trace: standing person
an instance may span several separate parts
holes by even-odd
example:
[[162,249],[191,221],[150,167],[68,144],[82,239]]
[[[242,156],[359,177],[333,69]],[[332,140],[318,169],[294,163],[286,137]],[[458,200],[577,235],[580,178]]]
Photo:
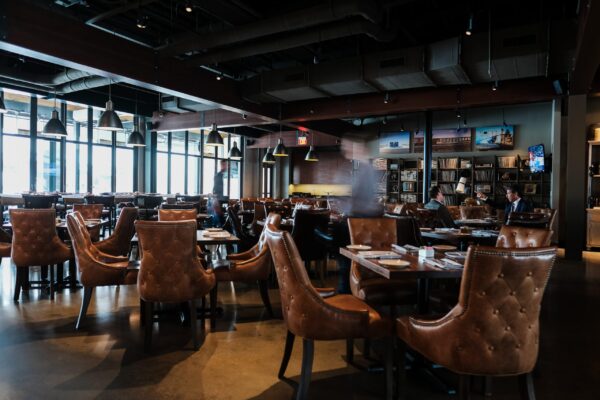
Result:
[[223,225],[224,221],[224,211],[222,207],[221,208],[221,203],[224,199],[224,181],[225,175],[228,170],[228,164],[227,160],[220,160],[220,167],[219,171],[215,174],[214,178],[213,193],[213,197],[211,205],[211,213],[213,217],[214,224],[219,227]]
[[531,205],[524,199],[521,198],[521,190],[518,185],[514,184],[507,188],[506,189],[506,197],[509,203],[505,206],[504,221],[505,225],[511,212],[528,212],[532,211]]
[[444,203],[445,198],[443,194],[438,186],[433,186],[430,190],[430,201],[425,205],[425,209],[433,210],[437,210],[437,217],[443,226],[447,228],[457,228],[451,216],[449,211]]

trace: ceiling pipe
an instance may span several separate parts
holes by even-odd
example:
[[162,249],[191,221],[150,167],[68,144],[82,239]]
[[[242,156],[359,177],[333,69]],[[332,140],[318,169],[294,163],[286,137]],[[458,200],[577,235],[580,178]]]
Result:
[[162,48],[161,52],[163,55],[174,56],[193,51],[197,51],[235,44],[262,37],[315,26],[332,22],[352,17],[359,16],[373,23],[379,23],[382,19],[382,13],[376,2],[367,0],[333,0],[304,10],[297,11],[281,16],[264,19],[257,22],[244,25],[205,35],[193,34],[179,42]]
[[117,83],[119,80],[112,79],[96,76],[82,78],[71,82],[68,82],[62,85],[56,86],[56,92],[62,94],[66,94],[75,92],[85,90],[93,89],[98,87],[107,86],[111,83]]
[[11,79],[13,80],[27,83],[42,86],[52,86],[59,85],[78,79],[91,76],[92,74],[83,71],[72,69],[68,69],[62,72],[55,74],[36,74],[8,67],[0,66],[0,77]]
[[203,55],[193,56],[186,60],[187,63],[197,66],[205,64],[216,64],[222,62],[263,54],[275,52],[306,45],[355,35],[364,34],[378,41],[385,42],[393,40],[395,36],[395,32],[385,31],[378,25],[368,21],[358,21],[346,22],[339,24],[318,29],[312,29],[301,33],[297,33],[287,37],[278,37],[253,44],[243,44],[234,48],[217,51]]

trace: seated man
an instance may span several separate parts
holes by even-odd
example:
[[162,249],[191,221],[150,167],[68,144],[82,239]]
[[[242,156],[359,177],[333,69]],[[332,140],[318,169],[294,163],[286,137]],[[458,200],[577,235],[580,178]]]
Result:
[[514,184],[507,188],[506,189],[506,196],[508,203],[505,208],[504,223],[506,223],[511,212],[529,212],[533,211],[532,207],[526,200],[521,198],[521,190],[518,185]]
[[448,228],[456,228],[454,221],[451,216],[449,211],[444,203],[444,195],[438,186],[433,186],[430,190],[430,201],[425,205],[425,209],[433,210],[437,210],[437,217],[442,226]]

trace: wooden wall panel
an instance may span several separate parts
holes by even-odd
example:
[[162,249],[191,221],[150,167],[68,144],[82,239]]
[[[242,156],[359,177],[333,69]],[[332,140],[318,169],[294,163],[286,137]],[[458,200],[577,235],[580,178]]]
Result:
[[293,184],[351,184],[351,175],[352,165],[351,161],[343,157],[340,151],[330,152],[319,152],[319,162],[309,162],[304,160],[308,148],[305,149],[294,149],[292,156],[293,168]]

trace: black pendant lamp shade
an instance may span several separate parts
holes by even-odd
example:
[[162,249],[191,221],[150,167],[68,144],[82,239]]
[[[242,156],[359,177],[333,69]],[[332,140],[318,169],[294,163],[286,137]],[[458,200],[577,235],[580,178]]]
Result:
[[276,163],[276,161],[274,157],[270,147],[269,147],[262,160],[263,164],[272,165]]
[[114,106],[112,101],[108,100],[106,104],[106,109],[101,115],[99,120],[97,128],[101,130],[120,131],[124,130],[122,123],[118,115],[114,110]]
[[233,145],[229,152],[229,158],[233,160],[241,160],[242,158],[242,153],[238,147],[236,140],[235,142],[234,140]]
[[9,110],[7,110],[4,102],[1,96],[0,98],[0,113],[5,113]]
[[281,137],[280,137],[276,146],[274,150],[273,151],[273,155],[277,157],[283,157],[288,156],[288,153],[287,149],[283,143],[283,141]]
[[140,127],[142,123],[140,119],[138,126],[134,128],[134,129],[130,134],[127,141],[127,145],[132,146],[142,147],[146,145],[145,143],[144,136],[142,135]]
[[64,125],[60,120],[58,114],[58,110],[54,109],[51,114],[51,118],[46,124],[43,129],[42,133],[47,135],[51,135],[65,137],[67,136],[67,132]]
[[305,161],[318,162],[319,160],[317,153],[314,148],[315,147],[311,145],[305,157]]
[[223,139],[217,130],[217,124],[213,122],[212,128],[207,138],[206,145],[217,146],[223,146],[224,144]]

